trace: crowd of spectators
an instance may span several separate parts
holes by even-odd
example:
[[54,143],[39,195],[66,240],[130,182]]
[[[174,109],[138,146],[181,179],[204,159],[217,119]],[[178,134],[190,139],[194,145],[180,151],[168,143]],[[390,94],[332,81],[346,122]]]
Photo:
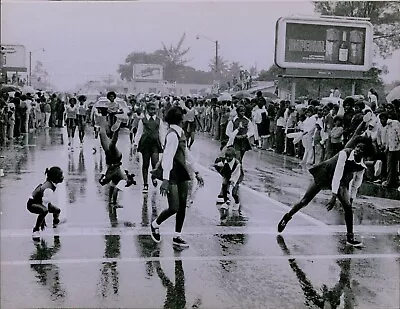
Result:
[[0,97],[0,146],[4,146],[10,141],[19,138],[28,133],[32,130],[40,128],[63,127],[64,103],[60,97],[55,94],[51,94],[38,92],[34,94],[29,93],[23,94],[19,92],[11,93],[3,92]]
[[[362,97],[347,97],[343,100],[338,98],[337,104],[331,102],[324,104],[317,100],[308,100],[307,104],[297,102],[293,105],[287,100],[275,101],[264,98],[260,91],[253,99],[240,99],[227,95],[209,99],[185,97],[153,96],[132,97],[128,99],[131,103],[134,110],[143,108],[142,104],[151,100],[157,101],[160,105],[160,116],[172,105],[186,106],[188,101],[192,101],[199,123],[197,130],[207,133],[215,140],[219,141],[222,149],[228,140],[226,129],[228,122],[236,116],[236,107],[240,104],[246,107],[246,117],[252,121],[256,129],[253,141],[253,149],[264,149],[280,154],[299,158],[302,164],[311,166],[336,155],[346,144],[354,134],[365,136],[370,139],[372,147],[367,165],[369,169],[366,178],[389,188],[397,188],[399,184],[400,136],[400,99],[384,104],[376,104],[376,100],[366,100]],[[336,88],[334,97],[341,96]],[[368,97],[377,96],[376,92]]]

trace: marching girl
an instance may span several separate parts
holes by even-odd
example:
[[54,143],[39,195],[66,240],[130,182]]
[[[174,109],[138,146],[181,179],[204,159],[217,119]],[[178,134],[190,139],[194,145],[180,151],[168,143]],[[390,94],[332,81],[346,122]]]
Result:
[[59,217],[61,212],[59,208],[55,206],[54,201],[54,193],[57,187],[57,184],[62,183],[64,179],[63,175],[63,171],[59,167],[55,166],[48,169],[46,168],[45,172],[46,176],[46,180],[43,184],[39,184],[34,190],[32,194],[27,203],[27,208],[29,212],[33,213],[38,215],[33,231],[32,238],[40,238],[40,230],[44,230],[46,226],[45,218],[49,212],[53,214],[53,228],[56,228],[60,221]]
[[172,107],[167,112],[165,120],[169,125],[169,129],[166,135],[164,152],[161,160],[156,169],[152,171],[154,176],[162,181],[160,188],[161,195],[167,196],[168,204],[168,208],[163,210],[151,224],[151,237],[157,243],[161,242],[160,230],[160,225],[169,218],[176,214],[175,233],[173,240],[173,245],[181,248],[185,248],[189,247],[188,243],[181,237],[181,235],[186,213],[188,190],[188,183],[191,179],[189,173],[188,164],[195,172],[196,178],[201,188],[204,184],[204,180],[195,168],[193,159],[187,150],[185,136],[182,127],[183,116],[184,112],[181,107]]
[[190,99],[185,102],[186,112],[184,116],[184,130],[187,142],[187,146],[189,151],[194,142],[195,137],[196,123],[201,123],[199,122],[197,109],[193,107],[193,101]]
[[[150,161],[154,170],[159,159],[159,154],[163,152],[162,143],[164,143],[165,135],[165,126],[161,119],[156,116],[157,109],[155,102],[148,102],[146,108],[146,114],[143,118],[139,120],[137,132],[134,141],[134,152],[136,150],[142,154],[142,166],[143,188],[143,193],[148,193],[148,180]],[[157,187],[157,180],[152,177],[152,184]]]
[[74,98],[70,98],[69,101],[69,105],[66,107],[65,112],[66,112],[65,117],[65,122],[67,127],[68,141],[68,149],[72,151],[74,151],[74,139],[77,123],[77,119],[78,109],[77,104],[76,106],[77,100]]
[[77,121],[78,127],[78,133],[80,141],[80,147],[83,148],[83,142],[85,134],[86,120],[86,116],[88,108],[85,102],[87,98],[83,95],[82,95],[78,97],[79,104],[78,107]]

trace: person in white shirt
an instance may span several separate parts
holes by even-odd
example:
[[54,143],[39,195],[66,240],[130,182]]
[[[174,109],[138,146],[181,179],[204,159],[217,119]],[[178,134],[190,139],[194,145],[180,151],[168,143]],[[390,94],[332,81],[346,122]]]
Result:
[[362,243],[354,239],[353,228],[353,212],[352,207],[353,201],[356,196],[358,190],[362,183],[364,174],[366,167],[364,162],[367,147],[364,142],[366,138],[359,138],[355,143],[355,149],[345,148],[333,157],[318,164],[309,169],[313,179],[309,187],[301,200],[293,206],[291,210],[283,216],[278,225],[278,232],[281,233],[285,228],[287,224],[297,212],[308,205],[321,190],[331,190],[333,196],[327,205],[329,212],[334,206],[338,198],[344,210],[346,228],[347,230],[347,244],[356,247],[362,246]]
[[304,153],[303,158],[301,163],[306,164],[313,164],[314,160],[313,139],[313,137],[317,120],[317,115],[314,114],[314,109],[311,107],[309,107],[306,113],[307,117],[302,124],[302,128],[303,134],[302,141],[304,149]]
[[[143,188],[143,193],[148,193],[148,181],[150,161],[154,170],[159,159],[159,154],[163,152],[162,143],[164,143],[166,133],[165,130],[165,126],[162,120],[156,116],[157,108],[155,102],[149,102],[146,107],[146,116],[139,120],[138,127],[134,140],[134,153],[136,150],[142,154],[142,166]],[[157,186],[157,180],[152,177],[152,182],[153,186]]]
[[61,211],[55,204],[55,200],[54,193],[57,187],[57,184],[62,183],[64,179],[63,172],[59,167],[55,166],[50,168],[51,169],[46,168],[45,173],[47,177],[45,182],[37,186],[32,193],[32,196],[28,199],[27,206],[28,211],[38,215],[33,231],[32,238],[40,238],[40,230],[44,230],[46,226],[45,218],[49,212],[53,214],[53,228],[56,228],[60,221],[59,216]]
[[151,236],[154,241],[158,243],[161,241],[159,229],[160,225],[174,214],[176,214],[175,234],[173,238],[173,245],[182,248],[186,248],[189,246],[186,241],[182,239],[181,234],[186,213],[188,190],[188,183],[191,179],[188,164],[195,172],[196,178],[200,186],[204,186],[204,181],[195,167],[194,161],[190,153],[187,148],[185,135],[182,128],[182,124],[184,112],[181,107],[176,106],[169,109],[165,117],[165,121],[169,124],[169,129],[166,135],[164,151],[161,160],[157,166],[152,172],[153,177],[162,180],[160,191],[161,195],[167,196],[168,202],[168,208],[163,210],[155,220],[151,224]]

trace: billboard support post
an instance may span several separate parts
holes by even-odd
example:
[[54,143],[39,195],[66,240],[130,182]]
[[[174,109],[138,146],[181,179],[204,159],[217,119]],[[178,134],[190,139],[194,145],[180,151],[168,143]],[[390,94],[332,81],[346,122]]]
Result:
[[292,79],[291,88],[291,104],[294,105],[295,103],[296,87],[296,79],[294,78]]
[[354,79],[352,82],[352,93],[351,91],[353,97],[355,94],[356,82]]

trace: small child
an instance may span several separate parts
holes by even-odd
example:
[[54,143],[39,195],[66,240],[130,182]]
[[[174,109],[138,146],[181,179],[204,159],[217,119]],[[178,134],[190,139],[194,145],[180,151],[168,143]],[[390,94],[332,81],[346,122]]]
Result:
[[235,202],[235,206],[231,209],[238,211],[240,206],[240,203],[238,193],[239,185],[238,181],[241,174],[241,166],[240,161],[236,159],[236,155],[235,151],[233,147],[228,147],[225,152],[225,156],[216,158],[214,166],[218,172],[223,178],[221,189],[222,195],[224,202],[221,207],[221,209],[227,209],[229,206],[229,200],[228,196],[229,188],[232,187],[232,196]]
[[59,167],[55,166],[48,169],[46,167],[45,173],[47,177],[46,181],[42,184],[40,184],[33,190],[32,194],[27,203],[27,208],[29,212],[33,213],[38,215],[33,231],[32,237],[36,239],[40,237],[40,233],[39,230],[45,230],[46,224],[45,217],[49,212],[53,214],[53,228],[56,228],[60,221],[59,217],[61,210],[54,205],[54,192],[57,188],[57,184],[62,183],[64,179],[63,175],[63,171]]

